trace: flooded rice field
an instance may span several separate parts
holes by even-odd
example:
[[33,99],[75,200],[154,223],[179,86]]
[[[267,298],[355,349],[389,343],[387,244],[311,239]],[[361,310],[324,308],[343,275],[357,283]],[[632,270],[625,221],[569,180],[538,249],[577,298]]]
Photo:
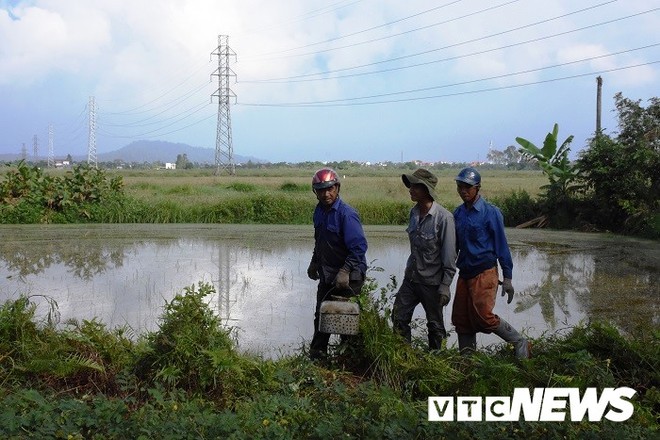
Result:
[[[109,327],[130,326],[136,334],[156,330],[165,302],[184,289],[201,281],[214,284],[216,292],[209,302],[226,324],[236,329],[239,348],[271,357],[294,352],[311,339],[316,282],[307,279],[306,272],[313,245],[312,226],[252,225],[123,225],[0,225],[0,302],[32,294],[41,314],[47,313],[48,299],[57,302],[61,322],[97,318]],[[630,333],[660,325],[660,290],[657,283],[660,272],[660,246],[659,242],[602,234],[589,234],[560,231],[508,229],[514,264],[514,283],[517,293],[511,305],[499,297],[495,312],[532,337],[563,331],[584,320],[605,320]],[[394,275],[400,282],[409,248],[404,226],[373,226],[365,228],[369,245],[367,258],[373,269],[369,273],[383,288]],[[479,344],[499,343],[500,339],[491,335],[480,335]],[[451,332],[450,311],[445,308],[445,325]],[[449,338],[449,346],[457,342],[453,331]],[[416,312],[416,318],[423,319],[421,305]]]

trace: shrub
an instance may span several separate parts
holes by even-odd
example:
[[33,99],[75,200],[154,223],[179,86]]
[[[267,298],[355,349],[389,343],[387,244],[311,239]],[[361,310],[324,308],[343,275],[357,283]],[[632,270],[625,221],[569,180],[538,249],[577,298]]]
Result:
[[540,215],[539,203],[531,198],[531,196],[524,190],[512,191],[508,196],[502,197],[497,197],[492,199],[492,203],[500,208],[504,217],[505,225],[510,227],[515,226],[532,219]]
[[96,207],[112,202],[121,204],[125,199],[122,178],[118,176],[109,179],[102,170],[94,169],[86,165],[77,166],[63,177],[45,176],[41,169],[35,166],[30,169],[22,160],[16,168],[7,172],[4,179],[0,184],[0,214],[2,223],[61,223],[95,221],[94,215]]

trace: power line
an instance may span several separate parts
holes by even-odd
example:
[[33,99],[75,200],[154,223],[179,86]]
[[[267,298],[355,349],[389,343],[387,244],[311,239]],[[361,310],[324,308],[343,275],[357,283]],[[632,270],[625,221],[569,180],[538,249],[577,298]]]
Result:
[[[351,69],[363,67],[384,62],[398,61],[400,60],[430,53],[475,42],[521,30],[547,23],[601,7],[619,0],[610,0],[608,1],[554,17],[521,26],[496,33],[450,45],[413,54],[399,57],[375,63],[371,63],[361,66],[352,67]],[[318,51],[280,57],[274,59],[290,58],[316,55],[341,49],[345,49],[382,40],[396,37],[452,22],[483,12],[513,3],[518,0],[516,0],[497,6],[490,7],[483,10],[428,25],[396,34],[392,34],[382,37],[357,43],[322,50]]]
[[[150,135],[164,135],[179,131],[178,129],[173,131],[165,132],[159,132],[162,130],[175,125],[186,119],[187,119],[203,110],[209,103],[205,103],[204,107],[200,107],[193,112],[181,117],[174,121],[156,129],[136,134],[128,135],[122,135],[114,134],[105,130],[102,131],[106,136],[114,138],[135,138]],[[190,125],[194,125],[201,122],[207,118],[202,119],[202,120]],[[183,128],[189,127],[189,125]]]
[[[163,92],[158,96],[145,103],[132,108],[127,109],[122,111],[108,112],[108,114],[125,115],[146,113],[152,110],[145,110],[137,111],[155,102],[168,95],[186,83],[203,69],[209,63],[205,63],[199,64],[192,73],[191,73],[178,83],[172,87]],[[104,100],[104,102],[109,102],[109,100]]]
[[361,2],[364,0],[354,0],[349,2],[348,4],[342,5],[340,4],[348,2],[344,0],[331,5],[304,13],[287,20],[277,23],[269,25],[256,29],[249,29],[239,35],[254,33],[264,30],[282,27],[289,24],[308,20],[323,15],[340,10]]
[[[516,88],[564,80],[596,75],[646,66],[660,63],[660,60],[650,62],[616,68],[602,70],[593,72],[549,79],[519,84],[496,87],[445,94],[425,96],[419,97],[367,102],[346,102],[332,103],[334,102],[324,103],[323,101],[306,103],[239,103],[237,105],[259,107],[331,107],[348,106],[369,105],[404,102],[441,98],[481,93]],[[351,100],[351,98],[343,100],[344,101]]]
[[[610,24],[642,15],[657,11],[659,8],[647,11],[574,29],[510,44],[460,55],[419,63],[385,69],[334,76],[325,76],[318,78],[303,78],[318,75],[325,75],[343,70],[357,69],[369,65],[364,65],[353,68],[344,69],[300,75],[281,80],[253,80],[241,81],[241,83],[273,84],[282,83],[294,83],[331,80],[378,74],[420,67],[443,62],[456,60],[470,57],[537,42],[585,30]],[[385,61],[381,61],[373,64],[378,64]]]
[[[279,51],[256,55],[253,57],[258,57],[283,53],[323,44],[350,37],[388,26],[435,11],[461,2],[463,0],[456,0],[418,13],[385,23],[348,34],[332,38],[322,41],[311,43],[305,45]],[[507,4],[516,2],[521,0],[512,0]],[[498,7],[503,5],[499,5]]]

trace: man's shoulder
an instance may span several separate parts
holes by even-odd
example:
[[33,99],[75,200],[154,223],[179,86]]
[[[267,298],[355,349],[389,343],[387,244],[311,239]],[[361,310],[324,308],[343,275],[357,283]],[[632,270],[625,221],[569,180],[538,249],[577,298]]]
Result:
[[482,204],[482,209],[487,212],[492,212],[499,213],[501,212],[498,206],[497,206],[483,198],[479,198]]
[[452,213],[446,208],[442,205],[436,202],[433,205],[436,214],[441,217],[453,217]]
[[356,209],[342,199],[340,197],[335,204],[335,209],[340,213],[344,215],[357,215],[358,213]]

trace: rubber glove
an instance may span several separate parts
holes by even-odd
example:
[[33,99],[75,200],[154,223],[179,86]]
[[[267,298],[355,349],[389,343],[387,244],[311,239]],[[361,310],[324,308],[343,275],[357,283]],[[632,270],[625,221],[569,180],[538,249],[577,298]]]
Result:
[[318,268],[317,264],[313,261],[310,261],[310,263],[307,270],[307,274],[310,279],[314,280],[318,280],[319,278],[318,272]]
[[445,306],[449,303],[451,295],[450,290],[450,286],[442,284],[438,286],[438,293],[440,296],[440,303],[441,307]]
[[335,279],[335,286],[340,289],[342,290],[346,290],[350,289],[349,280],[349,272],[347,269],[341,268],[343,269],[340,269]]
[[502,292],[501,296],[508,295],[507,302],[508,305],[512,302],[515,291],[513,286],[512,284],[512,280],[508,278],[504,278],[502,285]]

